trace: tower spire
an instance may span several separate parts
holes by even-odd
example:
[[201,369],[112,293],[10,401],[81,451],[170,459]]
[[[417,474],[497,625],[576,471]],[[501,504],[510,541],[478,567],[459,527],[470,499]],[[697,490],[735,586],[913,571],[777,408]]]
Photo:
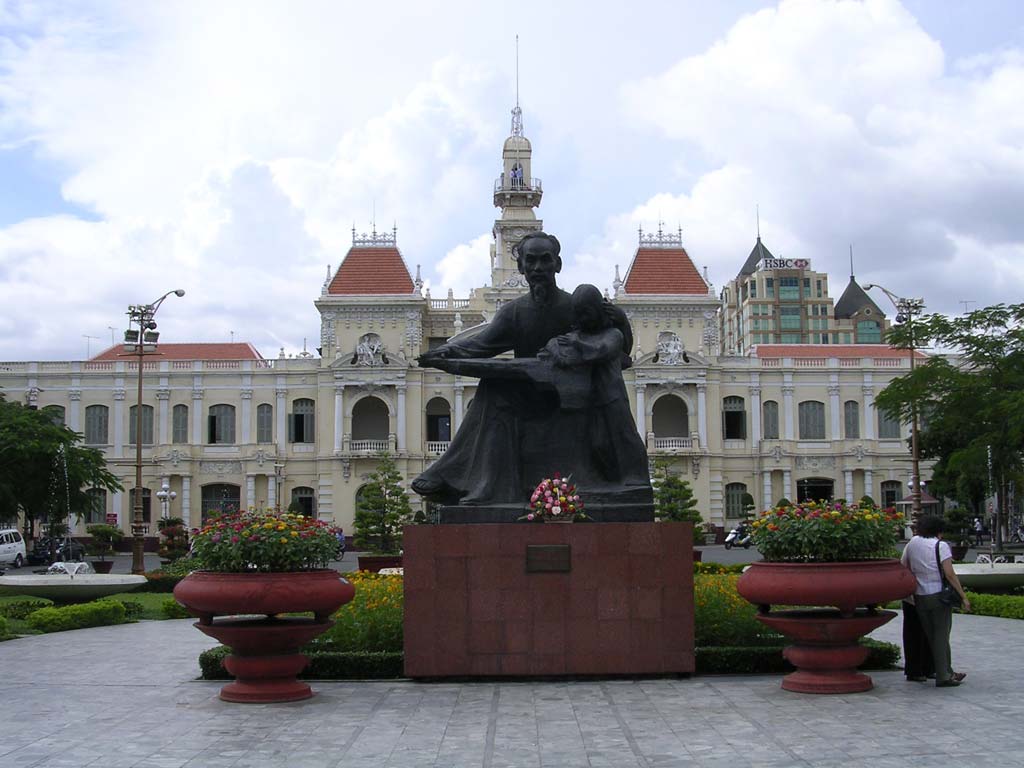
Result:
[[852,242],[849,246],[850,260],[850,277],[851,281],[854,280],[854,266],[853,249]]
[[756,220],[756,235],[758,240],[760,240],[759,214],[759,204],[755,204]]
[[519,39],[517,34],[515,40],[515,66],[516,88],[516,101],[515,106],[512,111],[512,118],[511,135],[516,136],[523,136],[522,112],[519,102]]

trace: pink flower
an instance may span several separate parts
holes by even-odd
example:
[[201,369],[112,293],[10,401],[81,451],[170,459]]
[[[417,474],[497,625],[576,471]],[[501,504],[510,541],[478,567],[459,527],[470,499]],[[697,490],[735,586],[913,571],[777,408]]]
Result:
[[534,493],[531,497],[531,502],[535,502],[539,499],[539,495],[538,493]]
[[527,513],[526,519],[530,521],[534,520],[535,518],[534,514],[530,513],[528,515]]
[[221,536],[220,534],[216,534],[211,537],[211,541],[215,543],[219,542],[221,540]]
[[549,510],[552,509],[552,504],[549,502],[545,504],[545,508]]

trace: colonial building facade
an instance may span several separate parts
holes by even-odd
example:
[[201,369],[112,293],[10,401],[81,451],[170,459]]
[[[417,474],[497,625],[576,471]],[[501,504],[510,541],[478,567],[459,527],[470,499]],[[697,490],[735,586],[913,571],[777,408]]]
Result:
[[[137,438],[142,440],[144,512],[151,523],[162,513],[155,494],[164,483],[177,494],[165,511],[195,526],[212,511],[229,506],[297,506],[351,530],[357,497],[381,451],[392,455],[408,481],[444,453],[472,403],[477,381],[417,367],[415,358],[424,351],[489,320],[501,305],[527,289],[510,250],[525,234],[543,227],[535,212],[543,197],[542,181],[532,174],[532,149],[516,109],[492,195],[500,214],[494,222],[490,282],[463,298],[433,298],[403,260],[395,231],[357,235],[337,270],[329,274],[314,301],[321,318],[319,354],[265,359],[249,344],[161,344],[143,363],[142,435],[135,434],[137,362],[114,347],[85,362],[0,362],[0,386],[7,396],[50,411],[103,453],[127,490],[111,494],[95,491],[95,510],[77,526],[110,519],[129,531]],[[852,279],[838,304],[828,297],[826,273],[773,257],[759,240],[739,273],[719,294],[693,264],[678,234],[659,231],[641,235],[624,280],[615,272],[613,300],[627,313],[635,333],[634,366],[624,373],[637,426],[652,459],[665,458],[694,485],[704,517],[723,528],[744,514],[745,493],[761,508],[781,499],[871,497],[888,504],[902,497],[909,475],[906,426],[887,420],[874,408],[874,397],[893,378],[909,370],[908,354],[879,343],[886,317]]]

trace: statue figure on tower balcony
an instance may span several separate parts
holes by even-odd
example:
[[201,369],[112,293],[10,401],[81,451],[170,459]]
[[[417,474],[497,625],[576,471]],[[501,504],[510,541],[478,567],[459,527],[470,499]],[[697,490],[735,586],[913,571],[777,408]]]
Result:
[[[586,496],[588,515],[597,520],[637,521],[654,519],[646,453],[630,412],[620,371],[631,364],[632,332],[623,311],[603,299],[594,286],[581,286],[574,297],[557,287],[555,276],[562,269],[558,239],[540,231],[525,236],[513,250],[519,271],[529,284],[530,292],[504,305],[485,328],[469,338],[457,338],[422,355],[419,365],[482,378],[464,421],[445,454],[411,484],[414,491],[442,505],[441,522],[508,522],[517,519],[537,482],[557,471],[569,475]],[[489,359],[511,350],[516,359]]]

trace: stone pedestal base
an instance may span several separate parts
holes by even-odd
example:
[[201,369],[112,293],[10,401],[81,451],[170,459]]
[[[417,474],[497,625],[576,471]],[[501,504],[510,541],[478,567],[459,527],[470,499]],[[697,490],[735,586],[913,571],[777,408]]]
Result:
[[464,677],[688,674],[694,672],[694,635],[692,526],[687,523],[581,523],[566,525],[516,524],[409,526],[404,532],[405,675],[419,678]]

